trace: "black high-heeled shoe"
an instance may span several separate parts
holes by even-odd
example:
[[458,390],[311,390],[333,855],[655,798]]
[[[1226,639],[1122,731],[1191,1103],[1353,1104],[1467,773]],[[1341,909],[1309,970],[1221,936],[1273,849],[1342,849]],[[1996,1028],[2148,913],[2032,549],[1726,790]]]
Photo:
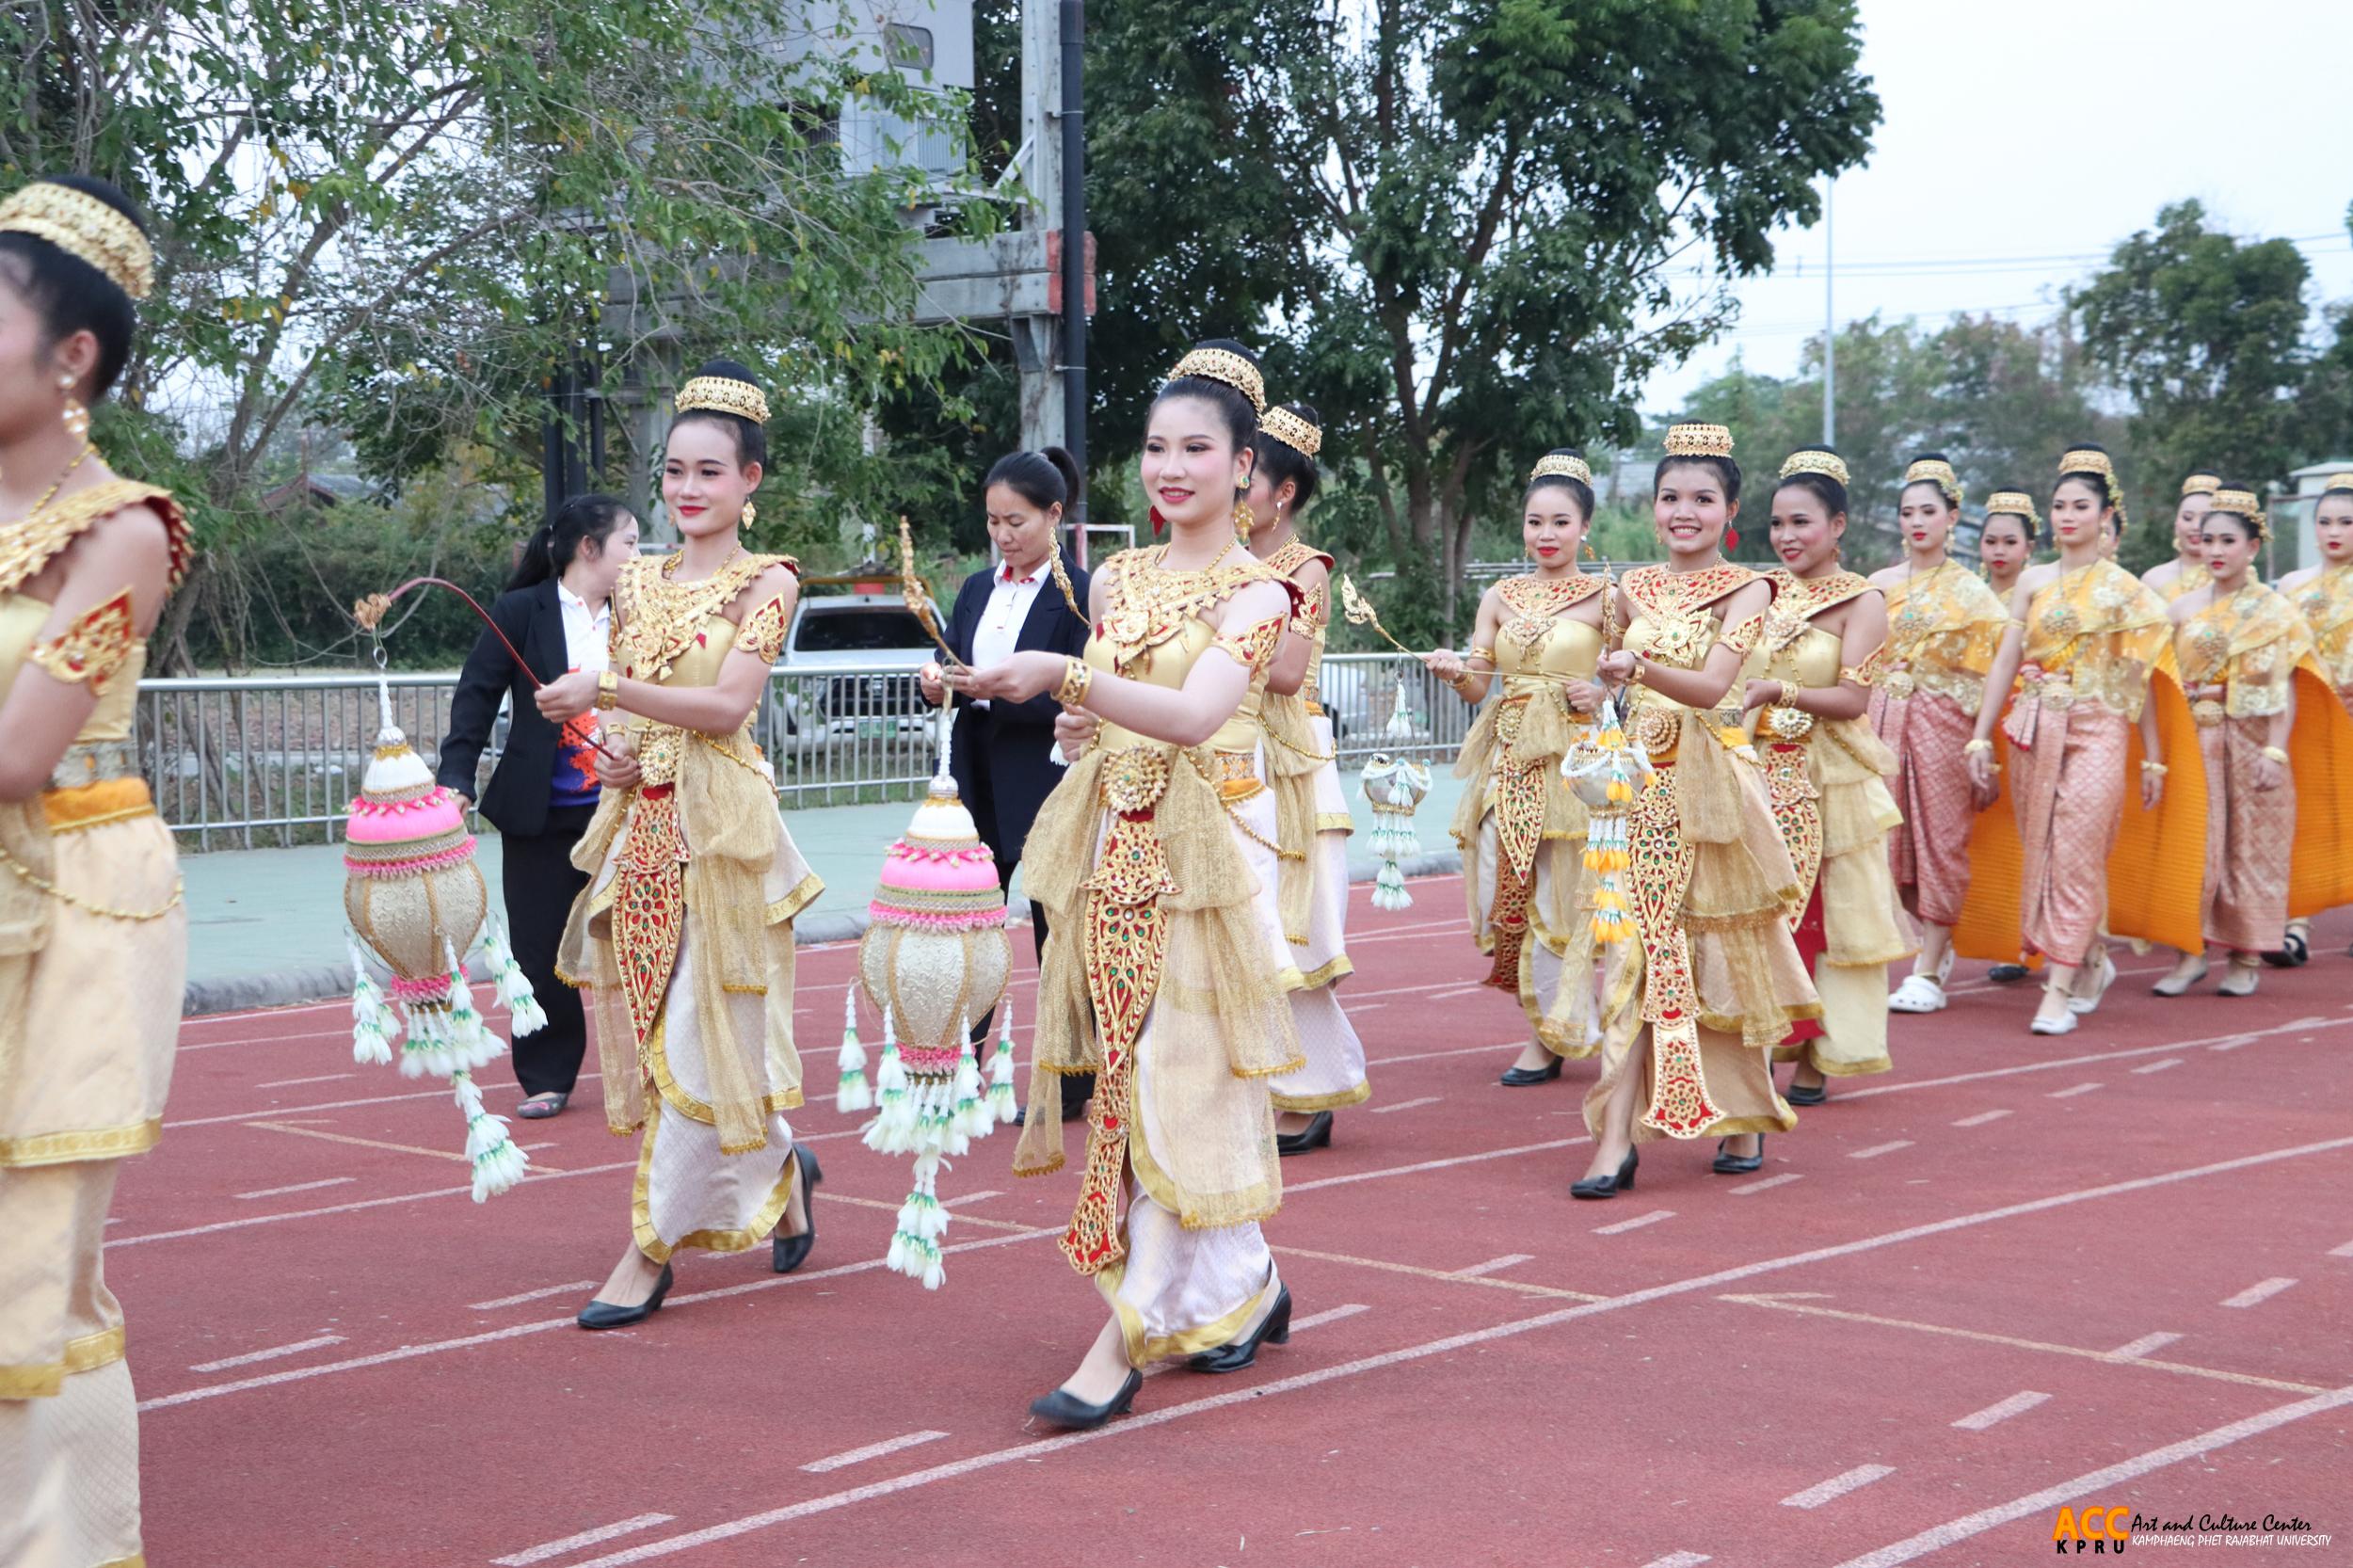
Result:
[[791,1156],[798,1164],[797,1179],[808,1223],[807,1229],[798,1235],[776,1235],[772,1241],[772,1267],[774,1272],[786,1273],[795,1271],[812,1252],[816,1234],[814,1193],[823,1177],[816,1157],[805,1144],[796,1143]]
[[646,1301],[632,1306],[619,1306],[593,1299],[576,1317],[577,1327],[587,1330],[603,1330],[632,1325],[645,1320],[660,1308],[674,1281],[672,1267],[665,1263],[654,1288]]
[[1762,1168],[1765,1134],[1759,1133],[1757,1137],[1757,1150],[1753,1155],[1742,1156],[1726,1153],[1724,1148],[1731,1139],[1720,1139],[1711,1167],[1716,1174],[1730,1175],[1750,1175]]
[[1085,1431],[1100,1428],[1115,1416],[1126,1413],[1142,1384],[1144,1375],[1138,1370],[1130,1370],[1121,1387],[1112,1400],[1100,1405],[1092,1405],[1082,1402],[1060,1388],[1033,1401],[1030,1408],[1033,1416],[1067,1430]]
[[1630,1148],[1615,1173],[1586,1177],[1573,1183],[1570,1190],[1572,1197],[1581,1199],[1607,1199],[1614,1197],[1619,1192],[1629,1192],[1634,1188],[1639,1160],[1637,1150]]
[[1500,1077],[1501,1085],[1508,1087],[1529,1086],[1554,1080],[1561,1077],[1563,1064],[1561,1058],[1554,1057],[1543,1068],[1529,1069],[1513,1066],[1504,1071]]
[[1207,1373],[1225,1373],[1241,1370],[1251,1366],[1260,1343],[1287,1344],[1290,1327],[1291,1299],[1287,1287],[1280,1288],[1276,1301],[1257,1328],[1244,1338],[1193,1356],[1188,1364],[1192,1370]]
[[1277,1134],[1276,1144],[1278,1156],[1290,1156],[1330,1146],[1334,1118],[1330,1111],[1318,1111],[1312,1114],[1307,1126],[1296,1133]]
[[1786,1103],[1795,1106],[1818,1106],[1824,1104],[1829,1097],[1826,1082],[1813,1085],[1801,1085],[1793,1081],[1783,1096]]

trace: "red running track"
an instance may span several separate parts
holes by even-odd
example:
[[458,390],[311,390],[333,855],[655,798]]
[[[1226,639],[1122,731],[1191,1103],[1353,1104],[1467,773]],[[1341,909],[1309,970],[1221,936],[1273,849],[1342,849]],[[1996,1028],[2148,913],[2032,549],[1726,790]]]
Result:
[[2353,921],[2324,921],[2313,962],[2245,1000],[2151,998],[2159,956],[2133,959],[2103,1011],[2059,1040],[2027,1035],[2032,992],[1964,978],[1948,1013],[1894,1024],[1895,1074],[1845,1083],[1746,1179],[1711,1176],[1705,1146],[1650,1144],[1635,1192],[1598,1205],[1566,1196],[1589,1155],[1578,1109],[1591,1064],[1533,1090],[1497,1085],[1522,1030],[1514,1002],[1479,986],[1455,878],[1434,878],[1397,915],[1356,904],[1348,1003],[1374,1063],[1371,1106],[1341,1113],[1333,1149],[1286,1163],[1287,1204],[1268,1230],[1296,1301],[1296,1336],[1240,1376],[1155,1375],[1128,1417],[1094,1435],[1031,1432],[1025,1406],[1072,1367],[1104,1313],[1053,1248],[1076,1176],[1016,1182],[1002,1131],[942,1182],[956,1202],[947,1288],[934,1295],[877,1267],[908,1166],[864,1151],[829,1099],[847,946],[804,953],[800,1015],[812,1103],[792,1119],[824,1157],[818,1251],[801,1274],[770,1274],[765,1254],[686,1257],[668,1307],[640,1329],[587,1336],[569,1320],[626,1242],[632,1145],[604,1132],[593,1086],[558,1120],[515,1124],[540,1174],[487,1207],[469,1202],[446,1096],[350,1062],[344,1009],[325,1006],[190,1021],[162,1148],[126,1172],[108,1237],[142,1400],[148,1557],[158,1568],[395,1564],[478,1568],[894,1564],[1739,1565],[2009,1564],[2048,1558],[2058,1508],[2123,1507],[2152,1517],[2297,1515],[2332,1542],[2289,1561],[2352,1562],[2353,1126],[2345,1112],[2353,1029]]

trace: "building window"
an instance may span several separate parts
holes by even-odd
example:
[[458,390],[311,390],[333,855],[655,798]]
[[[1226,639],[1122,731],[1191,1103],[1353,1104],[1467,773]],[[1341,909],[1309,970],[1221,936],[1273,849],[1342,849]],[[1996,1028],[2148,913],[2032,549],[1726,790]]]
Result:
[[934,34],[929,28],[893,23],[885,25],[887,57],[893,67],[929,72],[934,68],[935,49]]

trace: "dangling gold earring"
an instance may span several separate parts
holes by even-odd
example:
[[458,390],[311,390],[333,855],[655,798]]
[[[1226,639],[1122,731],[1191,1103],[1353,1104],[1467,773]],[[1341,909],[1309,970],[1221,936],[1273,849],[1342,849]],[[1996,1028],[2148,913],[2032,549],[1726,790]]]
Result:
[[1237,539],[1246,543],[1255,528],[1256,520],[1253,511],[1245,501],[1237,501],[1234,512],[1234,523]]
[[1589,538],[1582,542],[1580,552],[1582,558],[1590,560],[1597,557]]
[[756,522],[758,514],[756,504],[747,499],[742,509],[740,527],[749,528]]
[[75,379],[70,373],[61,375],[58,381],[59,390],[66,394],[62,416],[63,422],[70,434],[77,440],[86,437],[90,422],[88,408],[71,394]]

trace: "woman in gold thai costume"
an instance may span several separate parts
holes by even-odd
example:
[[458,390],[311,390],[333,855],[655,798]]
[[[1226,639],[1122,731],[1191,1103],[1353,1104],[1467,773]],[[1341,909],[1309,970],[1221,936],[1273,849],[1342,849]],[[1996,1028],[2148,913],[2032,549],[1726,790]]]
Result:
[[[1885,668],[1870,701],[1871,723],[1897,760],[1894,794],[1903,819],[1890,839],[1896,885],[1905,907],[1921,924],[1920,952],[1911,974],[1888,1001],[1893,1012],[1917,1014],[1942,1011],[1953,959],[1951,934],[1966,903],[1970,881],[1967,844],[1976,811],[1964,761],[1984,684],[2009,615],[2002,598],[1946,553],[1965,493],[1958,475],[1942,454],[1929,453],[1910,464],[1899,497],[1899,523],[1907,552],[1905,561],[1869,579],[1884,592],[1890,631]],[[1999,515],[2005,541],[2027,527],[2025,517],[1993,513],[1985,525],[1990,536]]]
[[1821,1011],[1787,923],[1801,889],[1731,694],[1744,661],[1761,636],[1772,594],[1758,573],[1725,561],[1721,552],[1738,504],[1741,475],[1721,425],[1676,424],[1655,475],[1654,516],[1670,562],[1627,573],[1616,598],[1625,646],[1602,655],[1598,672],[1608,681],[1627,683],[1629,738],[1646,750],[1655,775],[1629,809],[1627,889],[1637,937],[1615,950],[1605,986],[1602,1073],[1583,1102],[1594,1157],[1572,1194],[1604,1199],[1631,1187],[1638,1164],[1634,1144],[1660,1137],[1719,1139],[1714,1169],[1729,1176],[1761,1166],[1764,1130],[1791,1128],[1797,1117],[1774,1089],[1769,1056],[1797,1022]]
[[1595,670],[1603,650],[1608,578],[1578,569],[1593,506],[1590,468],[1578,453],[1561,448],[1538,460],[1523,502],[1523,540],[1535,571],[1498,582],[1482,595],[1468,661],[1449,648],[1424,655],[1425,664],[1475,707],[1499,680],[1503,695],[1472,724],[1454,771],[1466,783],[1451,830],[1464,857],[1471,930],[1480,951],[1494,960],[1485,983],[1518,998],[1530,1035],[1500,1082],[1517,1088],[1559,1078],[1563,1059],[1587,1057],[1596,1050],[1591,887],[1583,866],[1588,812],[1561,771],[1564,755],[1588,731],[1603,696]]
[[70,177],[31,183],[0,202],[0,1563],[74,1568],[141,1562],[136,1418],[121,1309],[104,1278],[103,1234],[121,1161],[156,1144],[181,1015],[187,924],[170,835],[155,814],[132,738],[133,711],[150,634],[189,559],[189,529],[168,492],[114,475],[88,438],[89,411],[121,375],[153,272],[143,219],[121,192],[101,181]]
[[[2229,971],[2217,989],[2231,998],[2252,995],[2259,984],[2262,955],[2282,952],[2293,888],[2297,912],[2308,914],[2353,897],[2352,796],[2344,785],[2353,770],[2353,725],[2313,657],[2313,633],[2289,599],[2256,581],[2250,568],[2268,538],[2267,520],[2250,489],[2222,488],[2202,518],[2206,579],[2174,601],[2175,651],[2199,733],[2208,796],[2203,892],[2205,943],[2225,952]],[[2191,951],[2153,988],[2161,996],[2182,996],[2209,973],[2207,952]]]
[[[2343,707],[2353,712],[2353,471],[2329,476],[2315,504],[2314,533],[2320,562],[2282,578],[2278,587],[2302,616],[2313,636],[2314,664]],[[2309,919],[2292,917],[2283,941],[2290,963],[2300,964],[2309,958]],[[2353,837],[2353,822],[2340,830]]]
[[[1828,448],[1806,448],[1785,460],[1771,505],[1770,540],[1784,567],[1768,574],[1775,596],[1761,638],[1748,659],[1744,699],[1750,731],[1764,764],[1768,793],[1797,874],[1801,901],[1791,916],[1798,952],[1809,968],[1821,1005],[1821,1017],[1798,1021],[1775,1056],[1797,1064],[1786,1097],[1793,1106],[1823,1103],[1828,1079],[1888,1071],[1886,965],[1916,951],[1899,907],[1890,859],[1890,835],[1904,820],[1886,783],[1897,771],[1897,756],[1873,730],[1865,714],[1889,640],[1887,600],[1867,579],[1841,568],[1839,557],[1849,504],[1846,463]],[[1950,760],[1957,775],[1961,763],[1957,745]]]
[[2013,488],[1994,491],[1988,498],[1985,516],[1980,528],[1977,546],[1983,581],[2003,606],[2005,615],[2020,576],[2031,564],[2038,540],[2041,520],[2030,494]]
[[1285,936],[1300,978],[1289,1003],[1305,1064],[1272,1081],[1279,1155],[1289,1156],[1330,1145],[1335,1111],[1369,1098],[1363,1045],[1338,1003],[1337,986],[1353,969],[1343,941],[1349,891],[1347,841],[1353,826],[1340,784],[1333,725],[1321,706],[1319,680],[1330,615],[1332,557],[1298,537],[1297,518],[1314,500],[1319,484],[1320,414],[1305,403],[1269,407],[1254,443],[1256,458],[1250,490],[1236,518],[1253,554],[1297,586],[1302,605],[1277,652],[1260,711],[1270,744],[1264,755],[1277,806],[1278,904]]
[[679,1249],[744,1252],[776,1235],[771,1256],[776,1272],[797,1268],[814,1241],[811,1191],[821,1173],[781,1113],[802,1104],[800,1065],[792,1032],[795,916],[822,890],[782,824],[770,769],[748,731],[797,601],[797,566],[788,557],[754,553],[742,543],[765,459],[766,396],[740,364],[712,360],[680,391],[664,454],[663,500],[684,542],[676,555],[632,562],[615,589],[611,668],[566,675],[536,694],[541,712],[559,725],[592,707],[627,715],[605,726],[622,745],[600,766],[605,792],[573,857],[591,881],[574,904],[559,953],[559,973],[588,992],[609,1128],[643,1136],[632,1195],[632,1242],[577,1321],[585,1329],[641,1322],[663,1304]]
[[1085,1070],[1097,1074],[1079,1201],[1061,1250],[1112,1306],[1111,1317],[1069,1379],[1031,1406],[1040,1419],[1073,1430],[1097,1427],[1128,1408],[1153,1361],[1188,1356],[1196,1371],[1233,1371],[1251,1365],[1261,1343],[1288,1340],[1291,1304],[1258,1224],[1281,1201],[1269,1081],[1305,1065],[1285,992],[1298,978],[1278,912],[1277,803],[1268,785],[1261,701],[1298,593],[1237,537],[1236,506],[1250,486],[1264,390],[1255,360],[1239,344],[1216,339],[1183,356],[1152,408],[1140,464],[1142,489],[1172,533],[1167,545],[1116,554],[1093,575],[1094,632],[1082,661],[1032,650],[983,670],[950,671],[951,683],[976,696],[1018,701],[1050,690],[1070,710],[1057,729],[1079,755],[1032,826],[1024,864],[1030,893],[1053,914],[1039,983],[1030,1113],[1014,1166],[1018,1175],[1046,1175],[1064,1164],[1054,1077]]
[[2185,594],[2207,585],[2209,582],[2201,521],[2214,504],[2214,498],[2223,484],[2214,473],[2197,472],[2184,478],[2173,521],[2175,556],[2144,573],[2141,580],[2169,603],[2178,600]]
[[[2044,994],[2029,1028],[2037,1034],[2067,1034],[2097,1006],[2116,973],[2102,938],[2105,932],[2185,948],[2197,945],[2206,801],[2201,769],[2192,766],[2196,738],[2178,683],[2164,600],[2105,556],[2105,548],[2122,519],[2122,490],[2106,452],[2088,444],[2066,453],[2050,506],[2059,559],[2024,573],[2013,600],[2012,620],[1987,680],[1967,761],[1981,800],[2009,794],[2010,808],[1981,812],[1970,852],[1976,890],[1954,939],[1962,955],[2006,962],[2023,949],[2049,961]],[[1997,724],[2009,755],[1996,750]]]

